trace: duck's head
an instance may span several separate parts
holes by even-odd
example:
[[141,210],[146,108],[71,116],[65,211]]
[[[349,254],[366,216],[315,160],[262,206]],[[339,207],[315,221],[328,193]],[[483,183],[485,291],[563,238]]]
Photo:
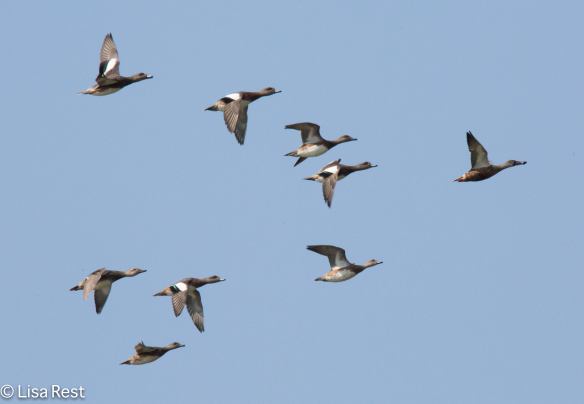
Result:
[[141,81],[146,79],[150,79],[154,77],[152,76],[150,76],[145,73],[139,73],[132,76],[131,75],[131,79],[135,82]]
[[373,259],[362,265],[366,267],[370,267],[384,263]]
[[215,283],[223,281],[225,281],[225,279],[219,278],[221,277],[215,275],[207,278],[205,279],[209,282],[207,283]]
[[347,135],[343,135],[345,136],[342,136],[337,140],[339,144],[340,143],[352,141],[356,141],[357,139]]
[[173,343],[168,345],[167,347],[169,350],[174,349],[181,348],[179,347],[183,347],[186,345],[183,345],[177,342],[175,342]]
[[506,163],[509,164],[511,166],[523,165],[527,163],[523,161],[520,161],[510,160]]
[[127,271],[128,276],[135,276],[141,273],[147,272],[146,270],[142,270],[138,268],[132,268]]
[[356,167],[357,169],[362,170],[368,169],[370,168],[377,167],[377,165],[374,165],[369,162],[365,162],[358,164]]
[[262,93],[265,95],[271,95],[276,93],[280,93],[282,91],[278,91],[276,90],[272,87],[267,87],[260,91]]

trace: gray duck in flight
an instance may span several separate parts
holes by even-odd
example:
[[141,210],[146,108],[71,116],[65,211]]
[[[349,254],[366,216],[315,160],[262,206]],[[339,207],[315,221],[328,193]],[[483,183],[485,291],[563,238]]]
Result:
[[296,150],[285,155],[285,156],[300,157],[293,166],[296,166],[305,160],[309,157],[314,157],[322,155],[335,146],[341,143],[358,140],[347,135],[342,136],[335,140],[330,141],[322,138],[319,132],[320,128],[317,124],[306,122],[284,126],[287,129],[294,129],[300,131],[303,145]]
[[336,282],[341,282],[352,278],[367,268],[383,263],[376,260],[371,260],[362,265],[357,265],[348,261],[345,255],[345,250],[341,248],[329,245],[313,245],[311,246],[307,246],[307,249],[328,257],[331,269],[327,274],[315,279],[315,281]]
[[103,268],[93,272],[77,285],[69,290],[72,291],[83,290],[83,298],[85,302],[93,290],[96,310],[96,314],[100,314],[110,294],[112,283],[120,279],[127,277],[132,277],[147,271],[136,268],[132,268],[126,271],[109,271]]
[[477,140],[470,131],[467,134],[467,142],[469,150],[471,153],[471,170],[462,176],[454,180],[456,182],[482,181],[491,177],[503,170],[510,167],[527,164],[525,161],[519,161],[511,160],[499,165],[493,165],[491,161],[488,158],[488,153],[478,140]]

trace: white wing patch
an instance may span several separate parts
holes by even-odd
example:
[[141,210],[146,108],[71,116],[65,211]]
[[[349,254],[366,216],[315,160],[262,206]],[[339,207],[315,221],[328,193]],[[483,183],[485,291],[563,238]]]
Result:
[[186,291],[188,289],[188,285],[182,282],[180,282],[174,285],[182,292]]
[[228,95],[227,95],[224,97],[230,98],[234,100],[239,100],[241,98],[241,94],[237,93],[233,93]]
[[333,174],[337,173],[339,170],[339,166],[337,165],[330,167],[325,170],[322,171],[325,172]]
[[113,58],[109,60],[103,75],[107,75],[107,73],[113,69],[118,62],[119,64],[119,60],[115,58]]

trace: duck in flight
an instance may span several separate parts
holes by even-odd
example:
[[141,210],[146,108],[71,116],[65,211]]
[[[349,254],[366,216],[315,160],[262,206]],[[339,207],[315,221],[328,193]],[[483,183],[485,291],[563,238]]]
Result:
[[77,285],[69,290],[72,291],[83,290],[83,298],[85,302],[93,290],[96,310],[96,314],[100,314],[110,294],[112,283],[120,279],[127,277],[132,277],[147,271],[136,268],[132,268],[126,271],[109,271],[103,268],[93,272]]
[[140,365],[152,362],[158,359],[166,353],[171,350],[186,346],[176,342],[169,345],[165,347],[151,347],[145,346],[143,342],[141,342],[134,347],[136,354],[126,361],[119,364],[121,365],[125,364],[130,365]]
[[336,140],[329,141],[322,138],[319,132],[320,127],[316,124],[307,122],[284,126],[287,129],[291,129],[300,130],[303,145],[298,149],[285,155],[286,156],[299,157],[294,166],[298,165],[307,158],[319,156],[323,154],[335,146],[341,143],[358,140],[347,135],[342,136]]
[[491,161],[488,158],[488,153],[470,131],[466,133],[469,151],[471,152],[471,162],[472,166],[471,170],[462,176],[454,180],[456,182],[481,181],[489,178],[501,171],[507,168],[519,165],[525,165],[526,161],[520,161],[510,160],[500,165],[493,165]]
[[304,178],[304,180],[312,180],[323,184],[323,194],[325,201],[330,208],[334,194],[336,182],[356,171],[362,171],[373,167],[377,167],[377,165],[373,165],[369,162],[365,162],[354,166],[348,166],[340,164],[339,163],[341,159],[337,159],[324,167],[316,174],[312,176]]
[[383,263],[375,260],[371,260],[362,265],[357,265],[348,261],[345,255],[345,250],[341,248],[329,245],[313,245],[311,246],[307,246],[307,249],[328,257],[331,269],[327,274],[315,279],[315,281],[336,282],[341,282],[352,278],[367,268]]
[[226,125],[229,132],[235,134],[236,139],[240,145],[244,144],[247,126],[247,115],[248,105],[259,98],[282,92],[274,90],[271,86],[258,92],[238,92],[230,94],[220,99],[218,102],[204,110],[217,111],[223,111],[224,119]]
[[120,76],[119,69],[120,63],[117,50],[110,32],[105,37],[100,54],[100,58],[99,73],[96,79],[97,84],[78,94],[90,94],[96,96],[102,96],[112,94],[133,83],[154,77],[143,73],[139,73],[129,77]]
[[179,316],[182,312],[185,305],[194,324],[201,333],[204,331],[204,321],[203,308],[199,291],[197,289],[209,283],[216,283],[222,281],[226,281],[218,276],[212,276],[203,279],[191,278],[186,278],[166,288],[153,296],[171,296],[173,308],[175,316]]

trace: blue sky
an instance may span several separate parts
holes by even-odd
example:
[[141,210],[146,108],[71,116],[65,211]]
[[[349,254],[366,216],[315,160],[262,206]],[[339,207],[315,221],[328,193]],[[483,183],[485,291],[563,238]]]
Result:
[[[14,2],[4,4],[0,19],[4,68],[0,88],[0,238],[2,346],[5,350],[0,368],[0,385],[84,387],[87,402],[151,402],[165,400],[216,403],[252,402],[489,403],[582,402],[584,369],[582,164],[583,6],[580,2],[352,2],[209,2],[181,3],[104,2]],[[105,97],[75,95],[94,84],[103,37],[110,31],[118,48],[123,76],[143,72],[155,77]],[[218,275],[228,281],[201,288],[206,332],[200,335],[186,314],[175,319],[169,298],[151,296],[182,278]],[[283,92],[252,103],[244,147],[226,130],[221,114],[202,110],[234,91],[256,91],[270,85]],[[299,133],[283,126],[304,121],[317,123],[328,140],[347,134],[359,139],[294,167],[295,158],[282,156],[301,145]],[[102,315],[96,316],[92,299],[68,290],[101,266],[111,270],[146,269],[147,273],[115,283]],[[331,244],[345,248],[350,262],[384,261],[347,282],[335,284],[312,281],[328,271],[327,259],[305,249],[309,244]],[[464,132],[471,130],[496,164],[512,159],[529,162],[480,183],[452,183],[471,168]],[[332,208],[325,207],[320,184],[301,180],[336,158],[351,166],[368,160],[379,167],[355,174],[338,183]],[[120,366],[142,339],[146,345],[163,346],[175,341],[186,345],[148,366]]]

